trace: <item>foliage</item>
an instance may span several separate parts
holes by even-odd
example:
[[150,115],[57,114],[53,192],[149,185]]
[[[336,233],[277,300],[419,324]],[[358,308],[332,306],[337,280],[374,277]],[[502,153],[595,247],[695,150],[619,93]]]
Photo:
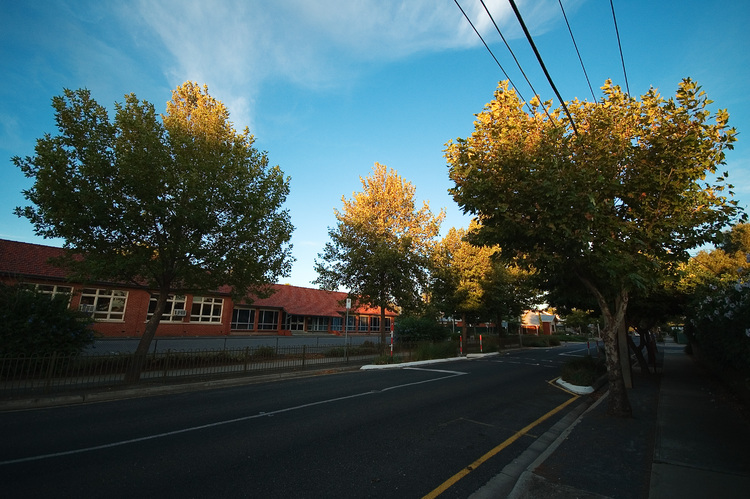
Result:
[[581,334],[587,335],[589,332],[588,328],[590,324],[597,322],[593,315],[593,310],[581,310],[574,308],[563,317],[566,327],[570,327],[576,330]]
[[405,314],[399,316],[394,323],[394,332],[395,336],[399,341],[408,342],[430,341],[437,342],[447,339],[450,335],[450,331],[441,325],[433,318]]
[[446,152],[455,201],[467,212],[479,218],[480,228],[469,235],[475,244],[498,245],[503,249],[501,256],[537,269],[543,274],[575,279],[594,297],[605,320],[604,334],[612,394],[609,411],[623,415],[631,414],[615,342],[618,331],[623,331],[629,294],[635,289],[648,289],[688,258],[688,250],[714,240],[721,229],[741,214],[725,175],[714,176],[735,139],[736,131],[728,126],[728,113],[722,109],[711,115],[707,107],[711,102],[694,82],[687,78],[680,83],[676,97],[665,101],[653,88],[637,100],[609,82],[602,87],[604,96],[600,102],[591,103],[575,100],[567,104],[578,130],[574,134],[560,109],[548,111],[547,104],[531,103],[531,112],[526,113],[516,93],[503,81],[491,101],[477,117],[472,136],[449,143]]
[[54,353],[65,355],[77,354],[94,341],[93,332],[89,329],[90,319],[69,308],[69,297],[65,295],[53,296],[36,291],[30,287],[18,284],[12,285],[0,283],[0,356],[11,355],[44,355]]
[[710,286],[705,292],[698,293],[688,312],[685,327],[686,334],[700,346],[702,352],[711,357],[721,365],[737,369],[750,369],[750,324],[747,319],[750,315],[750,280],[730,282]]
[[[481,310],[484,296],[483,282],[492,271],[492,255],[499,251],[498,247],[473,245],[465,239],[467,230],[451,228],[439,244],[432,263],[433,270],[432,297],[433,301],[440,303],[439,307],[444,314],[451,317],[457,316],[462,317],[468,314],[478,315]],[[471,221],[469,231],[476,227],[476,221]]]
[[381,343],[385,343],[384,312],[397,306],[408,311],[419,307],[427,282],[429,262],[444,214],[433,215],[426,201],[418,211],[415,205],[415,188],[395,171],[375,162],[372,175],[361,180],[363,191],[354,193],[351,201],[342,196],[343,210],[334,210],[337,226],[328,230],[330,239],[314,264],[319,277],[313,282],[326,289],[346,288],[358,303],[381,308]]
[[438,359],[454,357],[457,356],[458,348],[455,342],[446,342],[444,341],[435,343],[431,342],[420,342],[417,346],[410,359],[410,360],[415,361]]
[[582,358],[570,359],[563,364],[561,378],[568,383],[579,386],[592,386],[602,376],[606,373],[606,365],[602,360],[596,359],[590,356],[586,356]]
[[530,347],[542,347],[559,346],[561,342],[558,336],[548,335],[522,335],[522,342],[523,346]]
[[157,307],[143,334],[137,352],[142,362],[157,328],[170,293],[206,292],[228,284],[234,296],[267,295],[271,284],[290,271],[291,256],[288,244],[292,228],[287,211],[280,208],[289,191],[289,181],[278,167],[269,167],[267,155],[258,151],[248,130],[237,134],[224,105],[209,95],[207,87],[188,82],[174,90],[165,115],[156,116],[153,105],[129,93],[122,104],[116,103],[114,122],[87,90],[67,91],[52,100],[59,135],[38,138],[34,157],[13,157],[13,161],[35,184],[23,194],[33,205],[15,211],[30,220],[39,236],[64,239],[69,253],[63,263],[80,279],[130,283],[158,293]]

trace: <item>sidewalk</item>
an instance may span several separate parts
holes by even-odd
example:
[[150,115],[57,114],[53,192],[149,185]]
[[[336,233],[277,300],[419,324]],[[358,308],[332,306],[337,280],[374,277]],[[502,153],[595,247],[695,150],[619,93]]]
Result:
[[[633,411],[633,419],[620,419],[606,416],[606,393],[570,424],[550,446],[525,468],[507,497],[516,499],[565,498],[659,499],[664,498],[745,498],[750,492],[750,422],[725,388],[689,356],[684,353],[684,347],[670,342],[662,347],[666,351],[662,376],[646,376],[634,371],[634,388],[628,392]],[[488,485],[471,497],[498,497]]]

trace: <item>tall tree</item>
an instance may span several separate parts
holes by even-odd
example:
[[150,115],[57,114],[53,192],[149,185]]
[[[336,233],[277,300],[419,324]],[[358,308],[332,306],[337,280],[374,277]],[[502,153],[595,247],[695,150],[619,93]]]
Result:
[[278,167],[269,167],[267,155],[257,150],[247,127],[242,134],[235,132],[225,105],[209,95],[207,87],[188,82],[174,90],[165,114],[158,117],[150,103],[138,100],[134,94],[127,95],[123,104],[116,103],[114,122],[87,90],[67,91],[52,100],[59,135],[38,138],[34,156],[12,160],[35,184],[23,194],[34,205],[16,209],[16,213],[29,219],[40,236],[64,239],[69,256],[63,261],[79,279],[128,283],[157,293],[156,309],[146,325],[128,380],[137,380],[171,293],[207,292],[229,284],[235,297],[267,294],[278,277],[289,274],[291,261],[289,241],[292,228],[288,212],[281,208],[289,191],[289,181]]
[[[492,271],[492,255],[500,250],[496,247],[473,245],[465,239],[466,229],[451,228],[440,242],[433,261],[431,293],[433,302],[438,303],[443,313],[453,317],[459,316],[462,321],[461,334],[465,345],[468,322],[477,320],[483,311],[485,289],[483,284]],[[472,220],[469,230],[475,229],[477,224]]]
[[381,344],[385,344],[385,311],[394,305],[406,309],[414,308],[420,302],[427,283],[429,262],[444,214],[433,215],[427,201],[417,210],[415,198],[415,187],[387,166],[375,163],[372,174],[361,180],[363,191],[354,193],[351,201],[342,196],[343,207],[341,211],[334,209],[337,225],[329,230],[330,239],[314,264],[319,277],[313,282],[323,288],[333,290],[343,286],[359,303],[379,308],[381,312],[380,328]]
[[483,244],[500,244],[505,257],[517,257],[544,273],[573,275],[595,299],[605,319],[604,335],[610,385],[609,413],[626,416],[631,414],[621,367],[617,336],[624,337],[624,320],[630,292],[662,277],[676,262],[687,260],[687,251],[710,240],[740,212],[737,203],[722,192],[729,186],[724,175],[709,183],[735,138],[735,130],[728,126],[728,112],[719,109],[712,117],[707,107],[710,102],[696,84],[689,79],[681,81],[676,97],[665,100],[653,89],[638,99],[630,96],[608,81],[603,87],[604,97],[597,103],[574,101],[566,105],[578,129],[575,133],[560,109],[546,111],[535,98],[528,115],[516,93],[501,82],[494,99],[478,114],[472,136],[449,143],[446,153],[454,186],[451,193],[464,210],[479,217],[481,228],[472,235]]
[[512,262],[504,262],[500,257],[493,258],[491,271],[482,282],[483,292],[483,308],[487,316],[492,318],[500,328],[502,321],[514,322],[519,319],[525,310],[529,310],[536,304],[540,303],[542,294],[537,284],[536,269],[524,269]]

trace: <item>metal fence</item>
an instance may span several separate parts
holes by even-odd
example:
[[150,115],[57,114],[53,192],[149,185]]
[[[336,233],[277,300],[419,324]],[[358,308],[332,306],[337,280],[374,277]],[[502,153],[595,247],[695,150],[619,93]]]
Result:
[[[371,344],[363,346],[308,346],[274,347],[264,346],[225,350],[199,350],[159,352],[148,354],[139,383],[155,383],[165,381],[200,379],[270,373],[315,368],[333,367],[350,364],[365,364],[373,361],[381,354],[378,345]],[[4,397],[21,394],[52,393],[70,390],[121,385],[125,383],[125,375],[134,358],[134,354],[82,355],[65,355],[51,354],[0,358],[0,396]]]
[[[410,344],[398,342],[394,345],[386,344],[382,350],[379,344],[367,342],[361,345],[337,346],[326,345],[278,346],[261,346],[216,350],[171,350],[148,353],[138,384],[188,381],[273,373],[309,369],[321,369],[378,362],[424,360],[423,344]],[[43,393],[47,394],[95,388],[124,386],[126,374],[134,359],[134,354],[121,354],[41,355],[0,357],[0,397],[5,398]],[[513,337],[501,338],[495,337],[481,343],[478,338],[471,338],[461,349],[462,353],[487,352],[518,346],[519,340]],[[460,347],[457,342],[442,343],[442,356],[458,355]]]

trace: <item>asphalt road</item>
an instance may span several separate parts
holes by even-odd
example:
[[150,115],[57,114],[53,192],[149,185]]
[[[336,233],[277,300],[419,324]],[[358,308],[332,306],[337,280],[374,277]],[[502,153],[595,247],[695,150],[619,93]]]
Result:
[[[519,351],[505,355],[427,365],[413,368],[352,372],[238,387],[103,403],[0,414],[0,479],[4,497],[160,497],[355,498],[359,497],[420,498],[449,481],[440,497],[467,497],[493,477],[566,413],[574,403],[538,424],[538,420],[573,397],[550,384],[567,355],[583,355],[586,346],[570,345],[562,347]],[[527,432],[519,437],[516,433],[529,425]]]

